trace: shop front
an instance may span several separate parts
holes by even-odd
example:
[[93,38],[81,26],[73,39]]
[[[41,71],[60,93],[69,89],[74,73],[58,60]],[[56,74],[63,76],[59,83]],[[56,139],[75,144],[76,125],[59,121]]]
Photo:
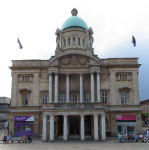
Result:
[[24,135],[28,136],[30,132],[33,137],[34,131],[33,133],[34,127],[34,116],[16,116],[14,117],[15,125],[15,133],[14,131],[16,137],[17,136],[22,136]]
[[116,127],[117,135],[121,133],[124,134],[136,134],[136,115],[116,115]]

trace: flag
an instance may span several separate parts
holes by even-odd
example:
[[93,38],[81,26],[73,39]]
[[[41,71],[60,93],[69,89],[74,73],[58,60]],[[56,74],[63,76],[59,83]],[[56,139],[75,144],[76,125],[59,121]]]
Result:
[[18,37],[17,43],[18,42],[20,49],[24,48],[23,47]]
[[132,42],[135,48],[136,44],[136,41],[133,35],[132,38]]

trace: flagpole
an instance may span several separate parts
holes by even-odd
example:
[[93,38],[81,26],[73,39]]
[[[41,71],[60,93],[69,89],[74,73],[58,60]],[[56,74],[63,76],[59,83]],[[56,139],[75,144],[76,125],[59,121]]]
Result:
[[16,59],[17,61],[18,49],[18,37],[17,40],[17,50],[16,55]]

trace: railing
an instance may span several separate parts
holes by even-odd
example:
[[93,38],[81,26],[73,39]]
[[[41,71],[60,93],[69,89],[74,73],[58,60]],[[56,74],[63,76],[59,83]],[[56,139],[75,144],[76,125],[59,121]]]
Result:
[[94,103],[85,103],[84,106],[84,108],[94,108]]
[[67,106],[68,110],[70,108],[80,108],[80,103],[68,103]]
[[63,103],[56,103],[53,105],[55,106],[53,107],[58,109],[59,107],[59,109],[63,108]]

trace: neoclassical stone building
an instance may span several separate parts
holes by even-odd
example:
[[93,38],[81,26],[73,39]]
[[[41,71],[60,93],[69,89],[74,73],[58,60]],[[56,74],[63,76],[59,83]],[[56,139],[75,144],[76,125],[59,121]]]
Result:
[[139,93],[138,76],[140,64],[138,64],[138,58],[114,58],[102,59],[94,54],[94,48],[92,47],[94,40],[92,27],[88,28],[88,27],[84,20],[77,16],[78,11],[74,8],[71,12],[73,15],[64,22],[61,29],[57,28],[55,33],[57,46],[55,52],[55,56],[53,56],[48,60],[13,60],[10,68],[12,75],[12,89],[9,125],[9,133],[15,136],[20,136],[30,133],[36,137],[42,136],[42,141],[54,141],[54,138],[61,138],[65,141],[69,140],[69,138],[78,137],[81,141],[85,141],[85,138],[94,138],[95,141],[101,140],[106,142],[106,136],[115,136],[119,133],[141,133],[141,113],[139,97]]

